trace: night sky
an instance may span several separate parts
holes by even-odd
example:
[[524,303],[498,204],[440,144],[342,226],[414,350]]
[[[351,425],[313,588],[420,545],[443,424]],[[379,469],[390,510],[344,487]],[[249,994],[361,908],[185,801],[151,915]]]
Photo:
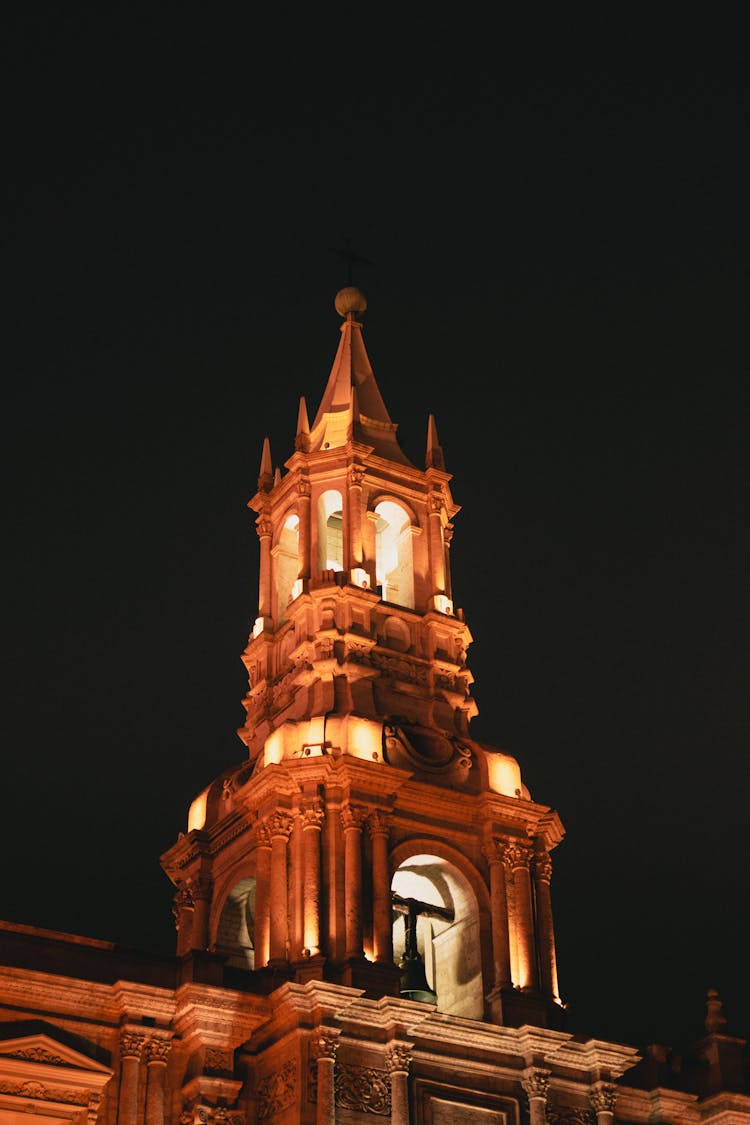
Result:
[[463,27],[380,10],[244,16],[161,6],[139,25],[110,10],[86,14],[37,6],[6,26],[3,209],[3,845],[0,918],[173,952],[172,890],[158,859],[185,827],[188,803],[218,773],[244,756],[237,734],[246,682],[240,655],[257,610],[257,539],[247,501],[254,492],[264,434],[278,465],[292,453],[299,394],[316,410],[340,336],[332,299],[347,277],[335,248],[347,237],[368,260],[353,276],[368,296],[364,342],[406,453],[422,464],[428,412],[435,412],[459,513],[452,547],[454,592],[475,637],[469,656],[480,711],[471,733],[516,755],[533,798],[558,810],[568,833],[555,854],[553,889],[561,987],[573,1031],[635,1043],[683,1044],[702,1035],[706,988],[719,988],[732,1033],[750,1035],[748,864],[748,360],[748,55],[738,28],[642,26],[614,18],[578,26],[572,9],[547,26],[540,11],[490,32],[476,13]]

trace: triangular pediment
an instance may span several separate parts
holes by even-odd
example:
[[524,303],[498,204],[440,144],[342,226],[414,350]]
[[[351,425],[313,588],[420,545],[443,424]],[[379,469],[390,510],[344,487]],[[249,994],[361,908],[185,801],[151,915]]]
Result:
[[0,1033],[9,1037],[0,1039],[0,1062],[7,1059],[15,1059],[57,1067],[62,1067],[84,1072],[108,1076],[112,1073],[112,1069],[71,1046],[55,1035],[55,1029],[50,1028],[48,1032],[35,1032],[13,1036],[12,1027],[6,1025]]

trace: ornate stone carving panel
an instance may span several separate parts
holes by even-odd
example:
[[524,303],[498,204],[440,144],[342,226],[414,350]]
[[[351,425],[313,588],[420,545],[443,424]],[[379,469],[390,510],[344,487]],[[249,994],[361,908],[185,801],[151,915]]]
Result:
[[295,1062],[290,1060],[278,1069],[262,1079],[258,1084],[256,1092],[258,1120],[273,1120],[276,1115],[295,1102],[298,1090],[297,1069]]
[[338,1106],[373,1115],[390,1116],[391,1110],[391,1087],[389,1074],[385,1071],[376,1068],[347,1064],[338,1064],[335,1074],[335,1099]]

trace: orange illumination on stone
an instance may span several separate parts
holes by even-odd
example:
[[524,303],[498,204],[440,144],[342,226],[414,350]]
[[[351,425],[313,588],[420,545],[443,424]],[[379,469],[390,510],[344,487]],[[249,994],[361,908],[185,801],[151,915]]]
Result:
[[493,791],[511,797],[517,797],[523,794],[523,789],[520,768],[515,758],[501,753],[486,753],[489,785]]
[[207,796],[208,790],[204,790],[192,803],[189,809],[187,830],[189,831],[202,829],[206,820],[206,814]]

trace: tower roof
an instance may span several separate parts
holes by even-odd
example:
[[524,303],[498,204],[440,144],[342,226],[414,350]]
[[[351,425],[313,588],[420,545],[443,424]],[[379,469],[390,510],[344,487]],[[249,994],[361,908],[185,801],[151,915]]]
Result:
[[340,329],[341,338],[323,396],[310,433],[310,451],[341,446],[352,440],[371,446],[378,455],[401,464],[411,464],[399,446],[396,434],[397,424],[392,422],[376,382],[364,343],[361,323],[355,316],[364,312],[367,306],[366,299],[359,289],[350,286],[338,291],[334,306],[344,319]]

